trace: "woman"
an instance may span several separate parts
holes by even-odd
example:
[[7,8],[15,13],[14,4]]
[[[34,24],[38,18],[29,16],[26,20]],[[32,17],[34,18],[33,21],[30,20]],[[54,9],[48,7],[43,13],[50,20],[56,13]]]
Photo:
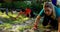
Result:
[[16,17],[15,20],[17,18],[22,14],[23,14],[28,17],[32,17],[31,16],[30,12],[31,14],[31,9],[29,8],[24,9],[26,10],[22,9],[21,9],[19,13]]
[[[58,7],[56,7],[50,2],[45,2],[43,8],[39,14],[38,15],[35,21],[33,29],[37,29],[37,26],[39,21],[42,16],[44,16],[43,25],[43,26],[47,26],[49,23],[53,29],[57,29],[58,27],[58,23],[56,23],[60,21],[60,17],[59,19],[60,16],[59,11],[58,13],[56,8]],[[57,14],[58,14],[58,15],[57,16]]]

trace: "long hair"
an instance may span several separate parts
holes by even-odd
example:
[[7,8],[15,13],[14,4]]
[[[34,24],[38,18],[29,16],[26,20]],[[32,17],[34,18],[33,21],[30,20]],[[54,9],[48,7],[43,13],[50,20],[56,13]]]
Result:
[[46,5],[53,9],[52,12],[51,18],[52,17],[54,20],[56,17],[55,10],[53,5],[52,2],[44,2],[43,9],[44,9]]

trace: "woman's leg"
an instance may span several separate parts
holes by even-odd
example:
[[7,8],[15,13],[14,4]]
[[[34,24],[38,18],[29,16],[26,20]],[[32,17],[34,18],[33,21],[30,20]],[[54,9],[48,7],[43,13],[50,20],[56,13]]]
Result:
[[21,11],[20,11],[16,17],[17,18],[22,14],[24,13]]

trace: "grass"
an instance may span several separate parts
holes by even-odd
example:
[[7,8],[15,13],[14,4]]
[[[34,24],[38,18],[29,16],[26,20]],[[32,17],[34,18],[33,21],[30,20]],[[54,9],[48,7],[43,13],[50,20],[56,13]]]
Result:
[[[13,23],[14,24],[18,24],[23,23],[27,20],[30,18],[20,15],[22,16],[18,16],[20,17],[15,20],[13,19],[17,16],[17,12],[16,14],[12,14],[9,12],[8,14],[10,15],[6,15],[4,11],[3,15],[0,11],[0,21],[3,21],[3,24],[0,24],[0,28],[4,27],[4,29],[7,29],[12,28]],[[21,28],[20,26],[20,30],[24,28],[23,27]]]
[[[3,24],[0,24],[0,30],[2,28],[6,30],[12,28],[12,25],[15,24],[20,24],[26,22],[24,21],[31,19],[25,16],[21,15],[20,14],[19,19],[18,17],[15,21],[14,19],[17,15],[19,13],[13,14],[9,13],[11,12],[7,13],[10,15],[6,15],[4,11],[4,13],[3,15],[0,11],[0,21],[3,21]],[[27,28],[31,29],[33,27],[31,26],[27,26],[23,27],[21,26],[16,29],[22,31]],[[41,23],[40,25],[39,23],[38,28],[43,30],[44,29],[45,29]],[[47,26],[46,25],[46,27],[47,27]]]

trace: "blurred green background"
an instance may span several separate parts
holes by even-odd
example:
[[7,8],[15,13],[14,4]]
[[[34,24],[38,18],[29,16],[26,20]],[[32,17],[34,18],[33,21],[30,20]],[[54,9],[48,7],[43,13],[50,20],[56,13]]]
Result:
[[10,9],[11,8],[19,9],[21,6],[25,9],[27,7],[31,7],[29,8],[33,9],[33,11],[36,11],[34,12],[39,13],[40,11],[43,7],[43,3],[46,1],[51,1],[49,0],[0,0],[0,7],[2,8],[6,8],[6,7]]

